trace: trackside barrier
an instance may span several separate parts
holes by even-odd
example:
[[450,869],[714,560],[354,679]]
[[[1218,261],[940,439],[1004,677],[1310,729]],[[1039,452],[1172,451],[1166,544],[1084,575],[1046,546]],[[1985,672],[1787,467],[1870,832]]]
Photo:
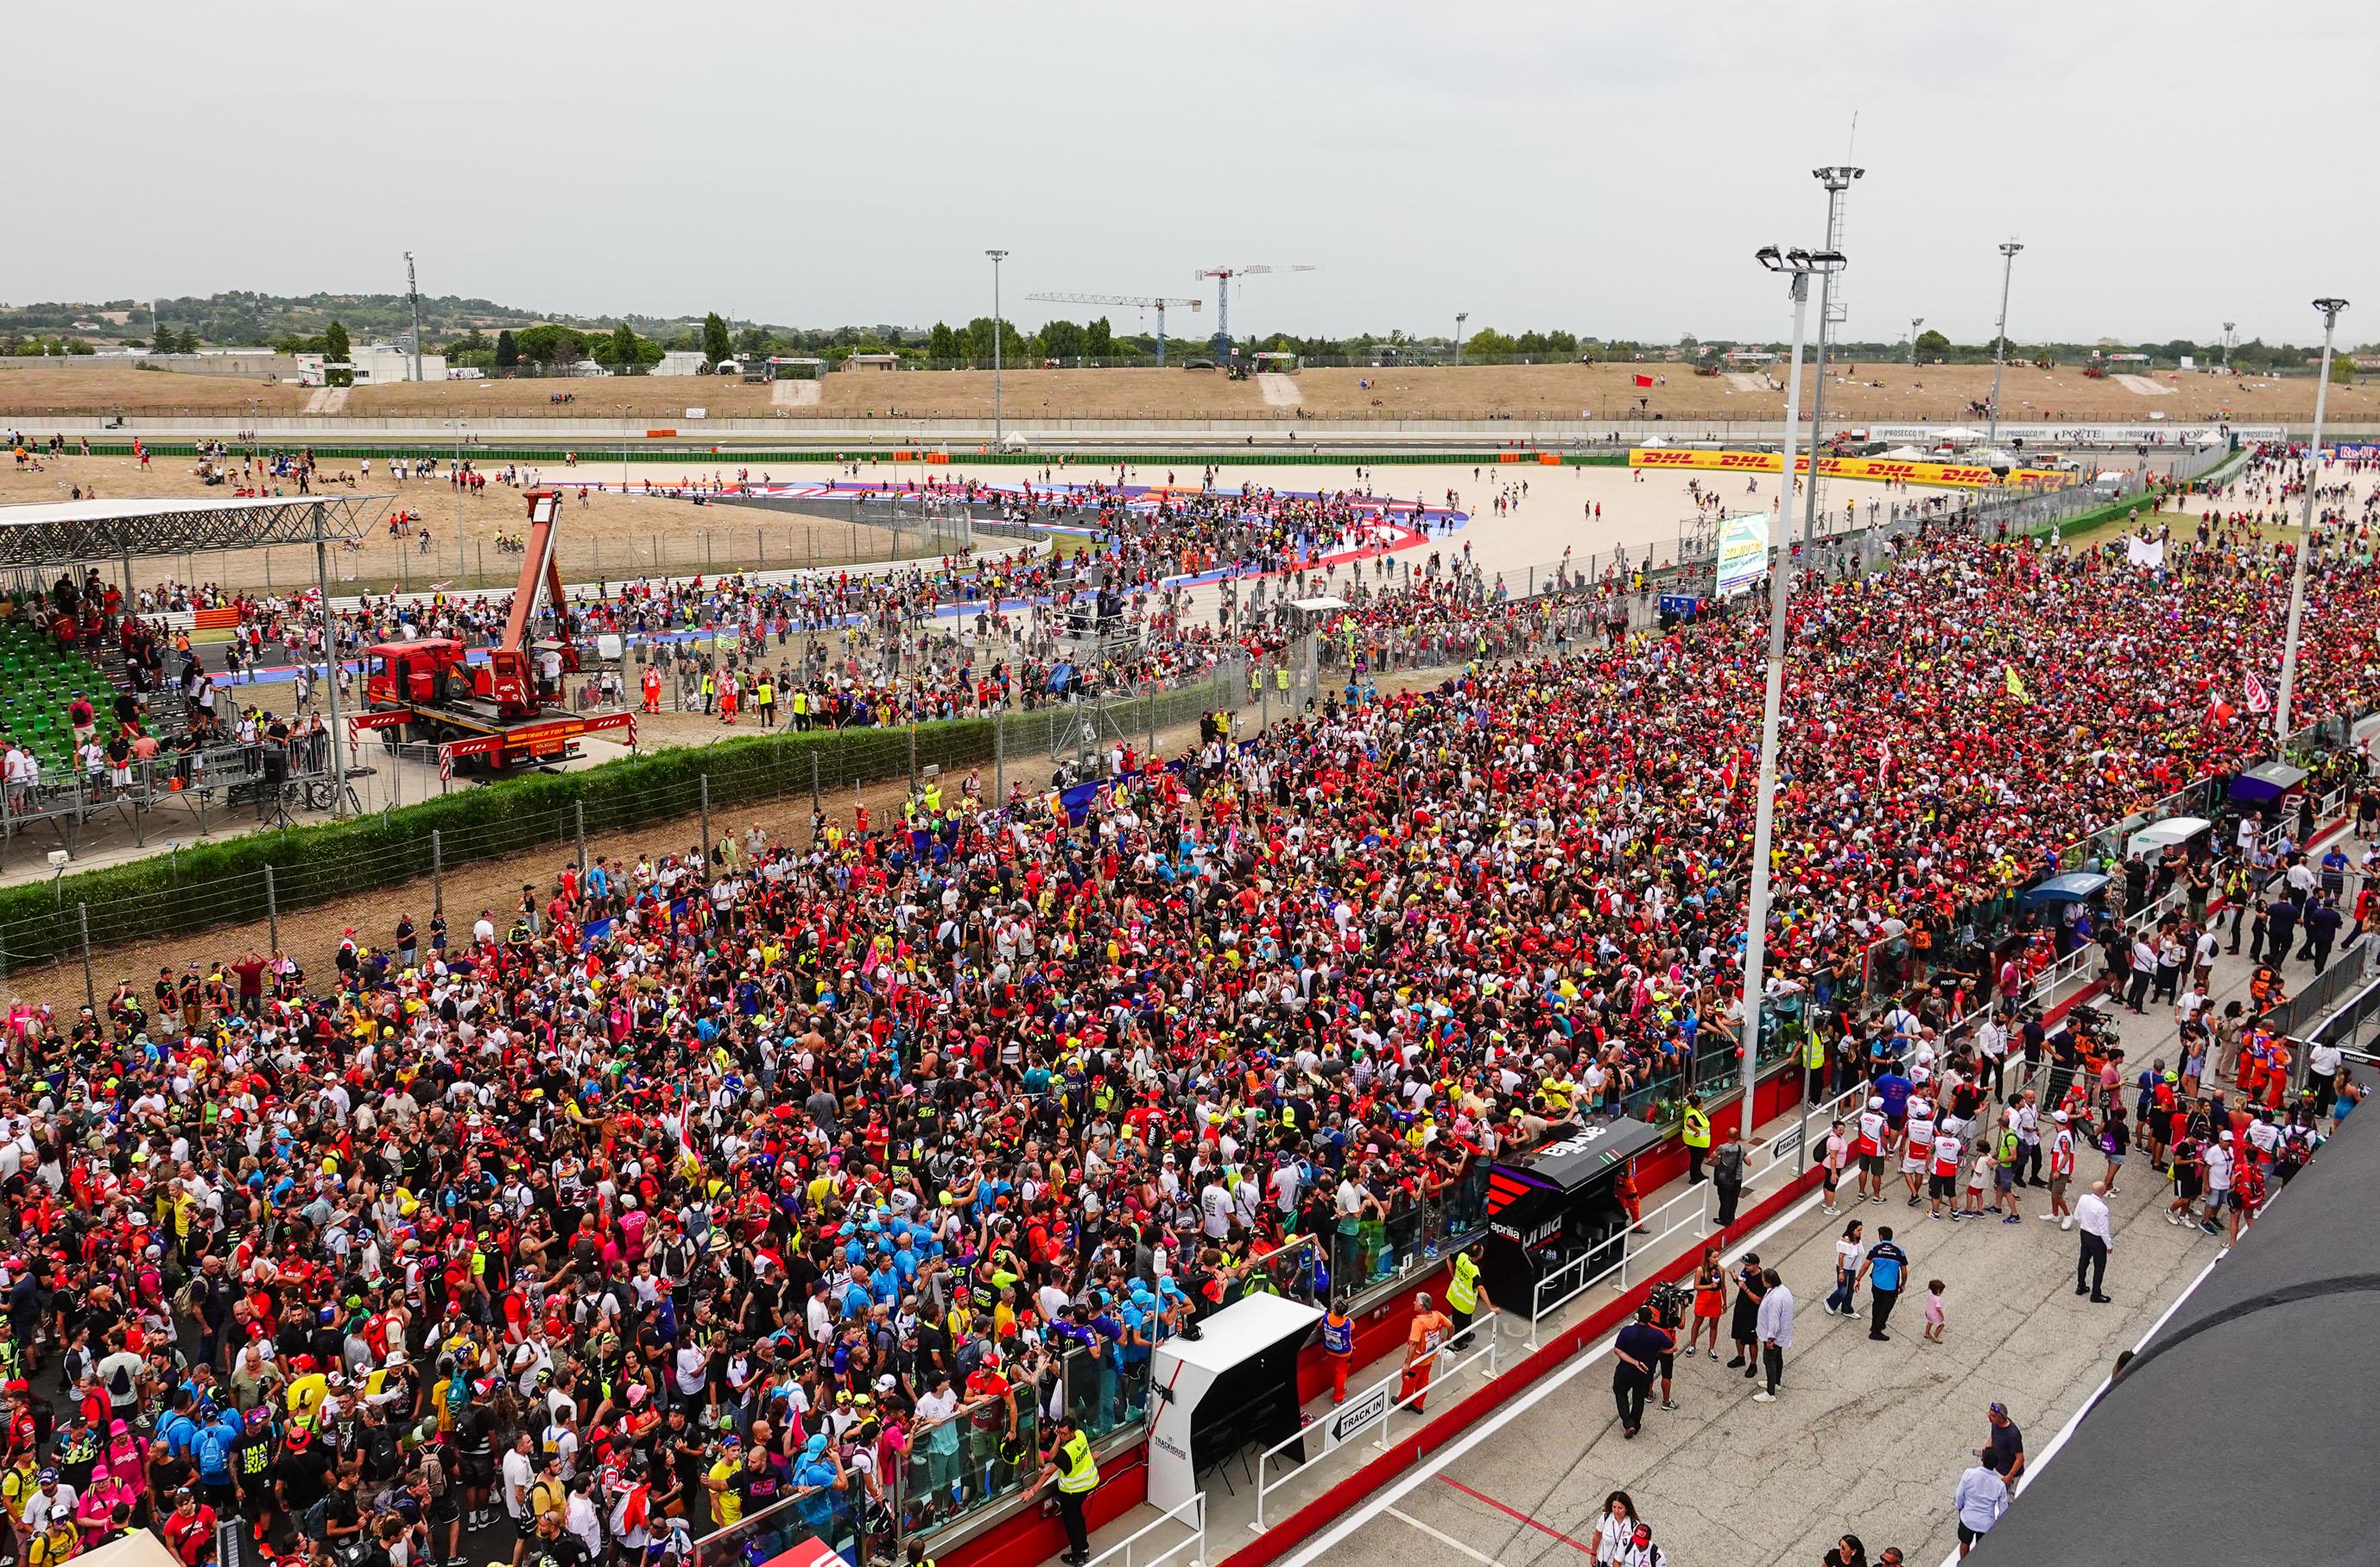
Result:
[[[1187,1567],[1203,1567],[1207,1561],[1205,1493],[1202,1489],[1092,1559],[1087,1567],[1164,1567],[1178,1561]],[[1152,1549],[1141,1542],[1155,1532],[1176,1528],[1186,1530],[1185,1537],[1161,1549]]]
[[[1390,1445],[1390,1428],[1396,1412],[1419,1403],[1484,1357],[1489,1381],[1498,1374],[1498,1325],[1500,1314],[1492,1310],[1475,1318],[1457,1337],[1477,1333],[1485,1342],[1478,1347],[1448,1363],[1443,1349],[1433,1359],[1433,1374],[1424,1385],[1406,1397],[1396,1396],[1404,1373],[1402,1367],[1349,1398],[1323,1417],[1305,1424],[1300,1431],[1266,1450],[1257,1461],[1256,1514],[1249,1526],[1260,1536],[1266,1529],[1265,1511],[1266,1498],[1331,1453],[1350,1446],[1377,1428],[1377,1439],[1362,1445],[1385,1452]],[[1286,1474],[1268,1481],[1268,1465],[1292,1447],[1309,1442],[1321,1442],[1321,1452],[1291,1463]]]
[[[1621,1238],[1619,1259],[1590,1277],[1584,1269],[1598,1253],[1587,1252],[1537,1282],[1531,1308],[1528,1346],[1533,1351],[1540,1347],[1545,1319],[1608,1279],[1615,1292],[1628,1289],[1628,1269],[1634,1257],[1683,1229],[1694,1228],[1697,1237],[1708,1233],[1715,1184],[1707,1180],[1695,1184],[1648,1212]],[[1815,1108],[1803,1119],[1746,1150],[1742,1196],[1749,1197],[1756,1187],[1780,1171],[1792,1175],[1802,1168],[1802,1146],[1808,1125],[1826,1125],[1840,1110],[1857,1102],[1867,1091],[1864,1081]]]

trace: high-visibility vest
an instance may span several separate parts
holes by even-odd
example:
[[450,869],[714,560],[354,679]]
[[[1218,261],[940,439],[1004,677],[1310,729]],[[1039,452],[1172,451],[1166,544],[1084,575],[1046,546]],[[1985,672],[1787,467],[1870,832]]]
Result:
[[1090,1445],[1086,1436],[1078,1430],[1059,1449],[1059,1456],[1065,1468],[1058,1482],[1060,1492],[1077,1495],[1090,1492],[1098,1484],[1099,1471],[1090,1452]]
[[1683,1112],[1682,1142],[1689,1148],[1708,1148],[1711,1141],[1710,1123],[1706,1112],[1698,1108],[1690,1106]]
[[1451,1309],[1465,1313],[1473,1311],[1476,1306],[1476,1282],[1479,1271],[1478,1266],[1467,1253],[1457,1253],[1451,1267],[1451,1280],[1447,1292],[1447,1303]]
[[1338,1356],[1352,1356],[1354,1346],[1352,1318],[1334,1309],[1322,1319],[1322,1346],[1327,1354]]
[[1813,1030],[1805,1039],[1805,1068],[1815,1070],[1825,1065],[1827,1050],[1824,1039]]

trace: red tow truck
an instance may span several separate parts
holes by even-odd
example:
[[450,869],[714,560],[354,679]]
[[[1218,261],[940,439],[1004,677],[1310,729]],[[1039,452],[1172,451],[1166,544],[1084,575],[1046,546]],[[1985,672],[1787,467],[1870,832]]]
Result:
[[[625,709],[596,712],[575,712],[568,702],[567,677],[583,667],[578,646],[572,640],[554,548],[562,502],[558,491],[534,491],[527,495],[529,526],[521,572],[502,640],[482,662],[472,662],[461,639],[443,637],[376,644],[365,649],[365,711],[352,722],[358,731],[371,729],[439,746],[443,770],[498,773],[575,756],[579,739],[589,734],[625,729],[629,745],[635,744],[635,713]],[[563,637],[528,640],[541,590],[563,620]]]

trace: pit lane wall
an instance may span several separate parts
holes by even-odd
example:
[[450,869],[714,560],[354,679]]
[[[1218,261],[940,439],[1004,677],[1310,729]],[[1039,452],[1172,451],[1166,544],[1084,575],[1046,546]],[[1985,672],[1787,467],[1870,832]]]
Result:
[[[1346,1476],[1342,1481],[1221,1561],[1232,1567],[1266,1567],[1363,1499],[1561,1365],[1572,1354],[1629,1319],[1655,1283],[1692,1273],[1698,1255],[1691,1249],[1670,1264],[1650,1269],[1642,1282],[1547,1342],[1544,1346]],[[1067,1549],[1062,1525],[1055,1515],[1029,1503],[961,1541],[930,1547],[940,1567],[1038,1567]],[[1366,1366],[1398,1351],[1405,1341],[1416,1291],[1442,1298],[1447,1282],[1443,1267],[1427,1275],[1403,1277],[1354,1305],[1356,1365]],[[1147,1502],[1147,1441],[1121,1440],[1098,1454],[1101,1482],[1085,1510],[1089,1528],[1100,1529]],[[1755,1083],[1753,1125],[1759,1125],[1791,1109],[1803,1090],[1801,1068],[1787,1063]],[[1730,1233],[1748,1234],[1814,1186],[1819,1176],[1815,1166],[1744,1208]],[[1673,1124],[1666,1140],[1636,1160],[1639,1189],[1650,1192],[1684,1173],[1688,1159]],[[1308,1402],[1329,1388],[1330,1371],[1317,1342],[1301,1351],[1298,1370],[1299,1398]],[[1737,1099],[1713,1111],[1714,1146],[1736,1128],[1742,1101]]]

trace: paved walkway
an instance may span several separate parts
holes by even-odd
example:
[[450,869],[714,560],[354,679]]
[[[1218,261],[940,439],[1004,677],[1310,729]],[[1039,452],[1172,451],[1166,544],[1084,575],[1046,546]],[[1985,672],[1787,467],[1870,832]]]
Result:
[[[1937,1563],[1956,1547],[1950,1492],[1986,1433],[1986,1406],[2002,1401],[2037,1453],[2221,1252],[2221,1241],[2165,1221],[2169,1188],[2134,1159],[2111,1199],[2117,1228],[2103,1306],[2075,1294],[2076,1235],[2039,1221],[2047,1194],[2027,1190],[2025,1222],[1928,1221],[1897,1197],[1826,1219],[1807,1198],[1755,1247],[1794,1292],[1799,1306],[1781,1399],[1755,1404],[1756,1383],[1702,1356],[1679,1362],[1675,1413],[1652,1410],[1637,1440],[1622,1439],[1609,1387],[1609,1340],[1601,1341],[1542,1384],[1285,1560],[1293,1563],[1360,1561],[1370,1567],[1445,1567],[1450,1556],[1506,1567],[1576,1558],[1610,1490],[1626,1490],[1678,1564],[1816,1561],[1846,1530],[1862,1536],[1871,1556],[1898,1544],[1910,1562]],[[1888,1223],[1912,1258],[1911,1282],[1886,1343],[1870,1340],[1867,1323],[1826,1316],[1834,1240],[1852,1216],[1865,1222],[1869,1241]],[[2105,1002],[2134,1067],[2167,1053],[2178,1038],[2171,1007],[2159,1002],[2142,1017]],[[2217,961],[2212,986],[2216,1005],[2244,997],[2251,972],[2244,954]],[[1939,1347],[1922,1341],[1924,1285],[1943,1280],[1949,1332]],[[2077,1163],[2080,1187],[2101,1174],[2102,1160],[2088,1152]],[[2311,964],[2290,962],[2284,976],[2294,988],[2311,978]],[[1214,1542],[1218,1559],[1237,1543]]]

